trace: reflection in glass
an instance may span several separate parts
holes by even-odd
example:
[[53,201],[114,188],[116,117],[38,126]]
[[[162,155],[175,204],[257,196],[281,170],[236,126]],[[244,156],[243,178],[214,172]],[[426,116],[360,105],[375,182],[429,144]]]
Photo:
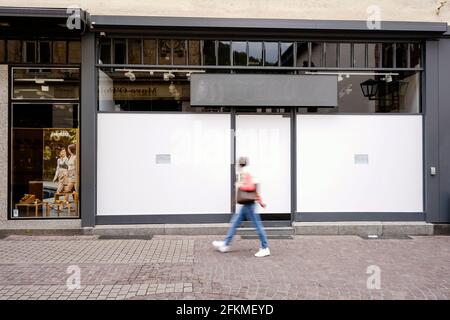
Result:
[[297,61],[296,66],[299,67],[309,67],[309,47],[308,42],[301,42],[297,43]]
[[48,41],[40,41],[38,42],[39,46],[39,62],[42,63],[50,63],[51,61],[51,43]]
[[80,41],[69,41],[68,44],[68,63],[77,64],[79,64],[81,61],[81,45]]
[[293,67],[294,59],[294,44],[292,43],[281,42],[280,45],[280,56],[281,66],[286,67]]
[[233,65],[240,66],[247,66],[247,43],[245,42],[234,42],[232,43],[233,57]]
[[173,64],[178,65],[186,65],[187,63],[186,45],[186,41],[184,40],[172,40],[173,46],[173,56],[174,54],[173,60]]
[[66,42],[64,41],[53,41],[53,63],[58,64],[66,64],[67,62],[67,53]]
[[34,41],[24,41],[23,44],[23,62],[28,63],[36,63],[36,42]]
[[26,68],[13,68],[12,71],[13,82],[12,95],[12,99],[79,99],[79,89],[80,73],[79,68],[54,68],[48,69]]
[[323,50],[323,43],[318,43],[312,42],[311,45],[311,67],[320,67],[322,66]]
[[393,68],[394,66],[394,44],[387,43],[383,43],[382,46],[382,67],[385,68]]
[[249,66],[262,66],[263,64],[263,47],[262,42],[248,42],[248,49],[249,53],[248,62]]
[[157,47],[157,45],[156,40],[143,39],[143,60],[144,64],[152,65],[156,65]]
[[20,63],[21,61],[21,41],[17,40],[7,40],[7,61],[11,63]]
[[396,68],[408,68],[408,49],[409,45],[406,43],[397,43],[396,46]]
[[340,43],[339,46],[339,67],[342,68],[350,68],[351,66],[351,44],[349,43]]
[[189,51],[188,49],[189,55],[189,65],[201,65],[201,56],[200,51],[201,53],[200,45],[200,41],[198,40],[189,40]]
[[420,68],[421,64],[421,56],[422,52],[421,49],[421,45],[418,43],[414,43],[410,44],[410,68]]
[[264,45],[264,66],[278,66],[279,58],[279,49],[278,42],[265,42]]
[[11,218],[45,218],[78,217],[79,199],[79,175],[78,156],[79,152],[78,121],[78,104],[18,103],[13,103],[11,108],[12,112],[11,156],[11,189],[12,193],[11,200]]
[[356,68],[365,68],[366,66],[366,61],[365,55],[366,49],[366,45],[361,43],[356,43],[352,46],[354,47],[353,53],[354,51],[353,63],[353,67]]
[[172,41],[170,40],[158,40],[158,48],[159,56],[158,63],[161,65],[168,65],[172,64]]
[[367,47],[368,63],[367,67],[370,68],[380,68],[381,66],[381,44],[368,43]]
[[229,41],[218,41],[218,65],[230,65],[231,63],[231,58],[230,53],[231,55],[231,48],[230,50],[231,44],[231,42]]
[[[381,113],[404,113],[415,114],[421,112],[420,103],[420,72],[400,72],[400,76],[393,76],[392,82],[386,82],[383,76],[350,75],[349,78],[345,77],[338,83],[338,108],[299,108],[299,113],[350,113],[354,114]],[[370,91],[377,92],[375,96],[370,98],[364,95],[361,84],[369,80],[376,84],[376,89]]]
[[141,62],[141,39],[128,39],[128,63],[131,64],[140,64]]
[[216,65],[216,58],[215,41],[213,40],[205,40],[203,44],[203,60],[205,65]]
[[0,40],[0,62],[4,62],[5,60],[6,53],[5,48],[6,44],[5,43],[6,41],[4,40]]
[[328,67],[337,67],[337,49],[338,47],[336,43],[325,43],[325,66]]

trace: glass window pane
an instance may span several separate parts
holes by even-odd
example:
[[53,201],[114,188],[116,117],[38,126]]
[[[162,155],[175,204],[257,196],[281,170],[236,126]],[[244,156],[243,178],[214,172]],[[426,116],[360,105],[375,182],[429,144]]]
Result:
[[280,45],[280,56],[281,66],[286,67],[293,67],[294,61],[294,44],[292,43],[281,42]]
[[308,42],[301,42],[297,43],[297,61],[296,66],[299,67],[309,67],[309,46]]
[[396,68],[407,68],[408,66],[408,44],[406,43],[399,43],[397,44],[396,45]]
[[393,68],[394,66],[394,44],[387,43],[383,43],[382,46],[382,54],[383,52],[382,61],[382,67],[385,68]]
[[11,63],[20,63],[21,61],[21,41],[17,40],[7,40],[7,61]]
[[262,61],[263,53],[263,49],[262,42],[248,42],[248,47],[249,55],[248,62],[249,66],[262,66],[263,64],[263,59]]
[[213,40],[205,40],[203,44],[203,59],[204,65],[216,65],[216,58],[215,41]]
[[42,63],[50,63],[51,61],[51,43],[48,41],[40,41],[38,42],[39,46],[39,62]]
[[357,75],[353,74],[348,76],[344,76],[338,83],[338,108],[299,108],[300,113],[401,113],[420,113],[420,72],[400,72],[399,76],[393,76],[393,81],[387,83],[383,76]]
[[264,45],[264,53],[265,51],[264,58],[264,66],[278,66],[279,58],[279,49],[278,42],[265,42]]
[[421,49],[421,45],[418,43],[414,43],[410,44],[410,66],[408,67],[415,68],[420,68],[421,66],[421,56],[422,52]]
[[170,40],[159,40],[158,43],[159,52],[159,56],[158,63],[161,65],[171,65],[172,63],[172,41]]
[[152,65],[156,65],[157,48],[157,44],[156,40],[143,39],[143,56],[144,64]]
[[53,41],[53,63],[60,64],[66,64],[67,62],[67,51],[66,42],[64,41]]
[[132,81],[122,72],[116,71],[116,68],[99,70],[98,88],[98,109],[101,111],[107,111],[111,112],[120,111],[176,111],[180,112],[190,110],[190,82],[186,73],[178,73],[168,81],[164,78],[164,72],[156,72],[150,76],[148,71],[132,71],[137,80]]
[[354,55],[353,66],[355,68],[365,68],[366,66],[365,57],[366,45],[361,43],[355,43],[353,46],[354,50],[353,48]]
[[188,52],[189,58],[189,65],[201,65],[200,45],[200,41],[198,40],[189,40],[189,48]]
[[141,39],[128,39],[128,64],[141,64]]
[[23,99],[79,99],[79,90],[80,72],[78,68],[68,68],[64,69],[56,68],[49,69],[35,68],[13,68],[13,80],[12,97],[14,100]]
[[186,65],[187,63],[186,41],[187,40],[173,40],[173,44],[174,64],[177,65]]
[[325,66],[328,67],[337,67],[337,44],[335,43],[325,43]]
[[378,44],[370,43],[366,46],[368,46],[368,68],[380,68],[381,66],[381,44]]
[[231,55],[230,57],[231,49],[231,42],[229,41],[218,41],[218,65],[230,65],[231,63]]
[[322,59],[323,61],[323,43],[317,43],[313,42],[312,44],[311,42],[311,67],[321,67],[323,64]]
[[126,40],[124,39],[113,39],[113,47],[114,59],[113,63],[116,64],[125,64],[126,62]]
[[234,42],[232,43],[233,57],[233,64],[237,66],[247,66],[247,43],[245,42]]
[[342,68],[350,68],[351,66],[351,44],[349,43],[343,43],[339,44],[339,67]]
[[24,41],[23,44],[23,51],[22,55],[23,59],[23,62],[28,63],[36,63],[36,42],[34,41]]
[[77,64],[81,62],[81,46],[80,41],[70,41],[68,44],[68,63],[70,63]]
[[5,40],[0,40],[0,62],[4,62],[5,60],[6,53],[5,49],[6,45]]
[[78,104],[19,103],[14,103],[11,108],[12,112],[11,148],[12,160],[11,176],[12,190],[11,204],[12,210],[11,218],[41,218],[78,217],[79,172],[78,159],[79,150],[78,113]]

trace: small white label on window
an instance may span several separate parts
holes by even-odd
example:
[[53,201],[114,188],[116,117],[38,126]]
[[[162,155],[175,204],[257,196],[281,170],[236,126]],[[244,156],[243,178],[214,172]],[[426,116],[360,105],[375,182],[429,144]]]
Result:
[[157,154],[156,157],[156,164],[170,164],[171,162],[171,155],[169,154]]
[[17,209],[13,209],[13,217],[18,217],[19,215],[19,210]]
[[368,164],[369,162],[368,154],[355,154],[354,157],[354,163],[357,164]]

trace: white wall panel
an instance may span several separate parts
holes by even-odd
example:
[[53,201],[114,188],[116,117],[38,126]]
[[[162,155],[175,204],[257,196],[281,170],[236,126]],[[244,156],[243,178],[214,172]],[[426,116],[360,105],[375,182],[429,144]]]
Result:
[[[230,142],[230,115],[204,114],[98,114],[98,140],[97,215],[195,213],[230,213],[230,165],[231,161]],[[157,154],[170,155],[170,163],[156,163]]]
[[[297,119],[297,179],[298,183],[297,196],[297,210],[301,212],[423,212],[423,204],[422,115],[300,115]],[[368,155],[368,164],[355,164],[355,154]]]
[[258,181],[262,198],[267,205],[265,209],[258,206],[260,213],[291,213],[291,207],[290,143],[290,118],[279,115],[238,115],[236,119],[236,151],[237,159],[241,156],[245,156],[249,158],[249,169],[255,176]]

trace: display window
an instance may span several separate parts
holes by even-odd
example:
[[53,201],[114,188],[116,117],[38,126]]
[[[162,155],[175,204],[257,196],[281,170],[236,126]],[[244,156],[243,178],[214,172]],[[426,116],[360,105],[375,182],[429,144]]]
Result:
[[79,75],[79,68],[11,68],[12,86],[10,110],[10,149],[10,180],[11,184],[10,195],[11,219],[79,218]]

